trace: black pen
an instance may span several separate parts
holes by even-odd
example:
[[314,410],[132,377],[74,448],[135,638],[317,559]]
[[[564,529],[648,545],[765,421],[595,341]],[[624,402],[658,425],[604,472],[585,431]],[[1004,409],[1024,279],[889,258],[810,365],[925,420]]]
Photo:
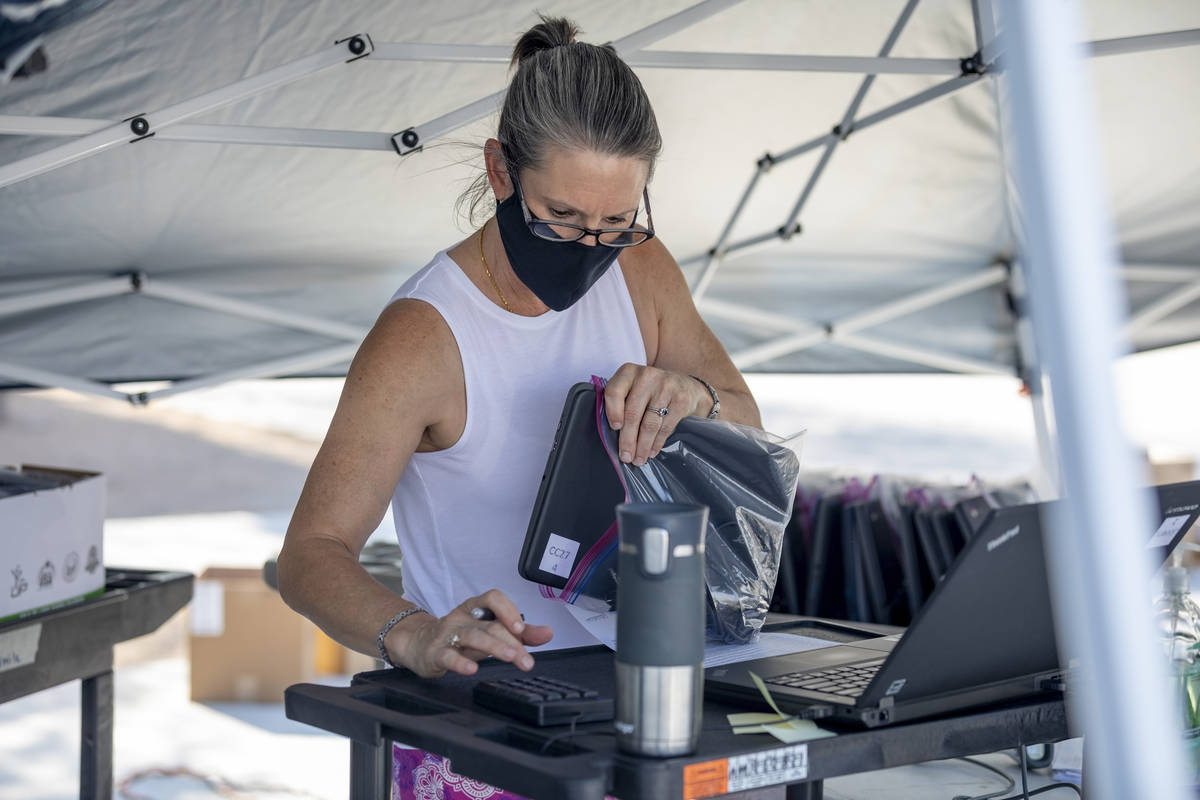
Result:
[[[480,607],[473,607],[470,612],[473,618],[480,621],[493,621],[497,618],[494,613],[490,608]],[[521,614],[522,621],[525,619],[525,615]]]

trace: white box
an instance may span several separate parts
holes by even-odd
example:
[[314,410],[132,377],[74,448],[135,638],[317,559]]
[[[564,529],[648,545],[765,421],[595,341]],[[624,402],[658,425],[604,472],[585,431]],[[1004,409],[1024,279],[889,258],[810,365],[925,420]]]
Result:
[[0,497],[0,624],[102,593],[105,583],[103,560],[103,523],[105,511],[105,480],[99,473],[23,465],[20,472],[0,467],[0,487],[5,485],[5,478],[45,478],[63,485]]

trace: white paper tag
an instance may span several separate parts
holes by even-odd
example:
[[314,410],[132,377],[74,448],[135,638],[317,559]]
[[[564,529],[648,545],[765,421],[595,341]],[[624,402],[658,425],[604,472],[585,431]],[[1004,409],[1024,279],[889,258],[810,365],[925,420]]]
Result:
[[1181,528],[1188,518],[1188,515],[1184,514],[1165,518],[1147,545],[1147,547],[1159,547],[1169,544],[1172,539]]
[[799,744],[772,750],[730,757],[728,761],[727,782],[727,792],[731,793],[759,787],[805,780],[808,775],[808,753],[806,744]]
[[40,640],[42,626],[40,622],[0,635],[0,672],[35,663]]
[[190,613],[191,635],[203,637],[220,637],[224,631],[224,587],[220,581],[204,580],[195,580]]
[[556,534],[551,533],[546,547],[539,565],[539,569],[565,578],[569,577],[579,548],[579,543]]

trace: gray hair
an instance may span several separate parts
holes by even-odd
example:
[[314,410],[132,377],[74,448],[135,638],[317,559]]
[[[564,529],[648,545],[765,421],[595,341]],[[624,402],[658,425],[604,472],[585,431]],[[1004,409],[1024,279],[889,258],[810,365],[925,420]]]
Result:
[[[566,18],[550,18],[539,14],[541,22],[522,35],[514,49],[511,63],[516,69],[502,106],[497,137],[503,145],[508,168],[511,172],[542,167],[548,147],[589,150],[602,154],[638,158],[646,162],[651,175],[662,144],[654,112],[640,80],[610,45],[595,45],[574,40],[580,29]],[[491,198],[486,174],[479,176],[457,201],[459,209],[474,226],[481,206]]]

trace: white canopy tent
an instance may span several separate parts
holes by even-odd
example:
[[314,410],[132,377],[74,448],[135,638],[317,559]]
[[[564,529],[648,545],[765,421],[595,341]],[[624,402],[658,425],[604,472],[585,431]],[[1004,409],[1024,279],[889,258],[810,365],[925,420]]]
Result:
[[[1124,333],[1141,349],[1200,338],[1200,108],[1189,102],[1199,62],[1200,10],[1190,3],[1088,3],[1091,85],[1098,93],[1098,127],[1084,98],[1061,97],[1081,118],[1056,113],[1047,85],[1083,92],[1060,31],[1073,27],[1036,0],[1015,1],[1014,100],[1025,158],[1019,193],[1011,191],[997,108],[1006,55],[996,47],[990,2],[848,4],[722,0],[648,5],[618,1],[606,4],[546,3],[541,10],[575,16],[596,40],[612,40],[644,77],[668,142],[654,187],[660,232],[692,272],[693,291],[741,367],[768,370],[942,370],[1019,373],[1041,384],[1030,341],[1018,327],[1026,302],[1015,263],[1028,257],[1040,347],[1056,383],[1064,436],[1064,533],[1051,538],[1057,613],[1079,621],[1063,634],[1091,671],[1082,684],[1082,717],[1098,747],[1098,797],[1130,797],[1154,780],[1154,797],[1172,796],[1176,759],[1156,778],[1150,766],[1170,752],[1164,703],[1150,691],[1145,709],[1121,693],[1154,673],[1142,613],[1125,599],[1138,596],[1137,544],[1126,535],[1149,517],[1126,493],[1134,475],[1115,436],[1116,414],[1103,376],[1118,333],[1115,293],[1106,291],[1103,201],[1113,210],[1130,307]],[[109,383],[154,378],[179,379],[167,392],[246,375],[337,374],[391,288],[454,238],[447,210],[469,167],[430,159],[449,133],[477,141],[490,131],[508,43],[531,19],[528,11],[482,3],[405,8],[326,2],[273,5],[92,2],[99,10],[5,54],[0,131],[15,135],[0,146],[0,373],[14,383],[57,385],[120,396]],[[1072,189],[1108,185],[1109,197],[1071,197]],[[1107,175],[1089,175],[1095,135]],[[1071,316],[1073,278],[1090,308]],[[1083,412],[1088,391],[1098,402],[1094,421]],[[37,71],[36,54],[49,54],[51,69]],[[1038,68],[1063,70],[1039,81]],[[1071,134],[1087,157],[1070,152]]]
[[[238,377],[342,374],[355,346],[396,285],[469,229],[452,215],[453,199],[478,168],[473,147],[492,131],[512,40],[534,17],[524,4],[455,3],[390,6],[369,3],[189,4],[113,0],[26,45],[46,53],[49,68],[0,87],[0,163],[0,373],[10,384],[53,385],[116,396],[113,382],[175,379],[159,396]],[[1015,332],[1013,262],[1017,255],[992,75],[1001,74],[987,6],[962,0],[858,3],[680,0],[668,4],[545,3],[540,10],[577,18],[590,41],[612,40],[643,78],[658,113],[666,145],[652,188],[660,234],[687,270],[702,311],[743,369],[765,371],[928,371],[1019,373],[1023,361]],[[1186,1],[1129,6],[1115,1],[1089,3],[1094,81],[1100,92],[1101,133],[1133,314],[1127,327],[1138,350],[1200,338],[1200,145],[1194,135],[1200,111],[1186,101],[1199,61],[1200,11]]]

